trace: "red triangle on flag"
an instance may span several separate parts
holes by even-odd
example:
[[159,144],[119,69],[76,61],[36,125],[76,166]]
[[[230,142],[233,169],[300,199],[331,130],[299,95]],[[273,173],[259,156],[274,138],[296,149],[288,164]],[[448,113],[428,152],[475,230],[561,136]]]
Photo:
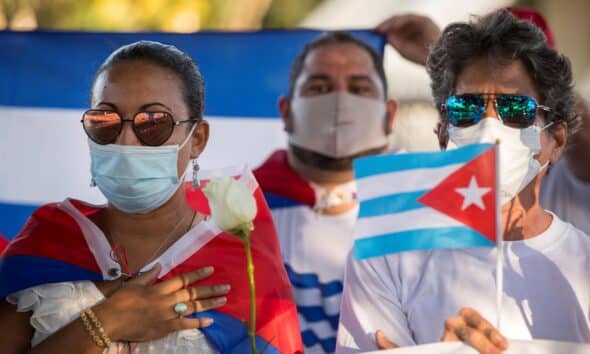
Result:
[[492,147],[451,174],[431,190],[419,198],[419,202],[440,212],[456,220],[477,231],[487,238],[494,242],[496,241],[496,197],[495,148]]

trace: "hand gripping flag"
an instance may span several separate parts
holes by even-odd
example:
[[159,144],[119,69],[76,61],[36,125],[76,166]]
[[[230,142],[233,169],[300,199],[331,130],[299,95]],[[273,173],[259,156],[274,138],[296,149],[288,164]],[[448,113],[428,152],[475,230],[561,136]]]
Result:
[[[6,250],[0,259],[0,299],[8,294],[37,285],[54,282],[109,279],[109,269],[104,266],[104,261],[92,254],[98,250],[87,239],[88,235],[77,217],[86,218],[102,209],[76,200],[67,200],[62,203],[45,205],[34,212],[23,229]],[[220,353],[231,354],[249,353],[250,349],[245,322],[249,319],[249,291],[246,270],[246,260],[242,242],[236,237],[223,232],[208,219],[206,231],[191,239],[189,233],[180,239],[156,261],[162,265],[161,280],[205,266],[214,266],[215,271],[211,277],[197,284],[202,285],[227,283],[231,285],[226,306],[196,315],[214,319],[214,324],[201,330]],[[282,261],[276,233],[270,212],[256,181],[249,170],[238,177],[246,183],[256,198],[258,213],[254,221],[255,228],[251,235],[251,244],[255,267],[257,296],[256,303],[258,312],[256,333],[257,349],[265,348],[264,354],[303,353],[297,318],[297,312],[292,293]],[[208,215],[209,209],[206,198],[199,189],[193,190],[188,183],[185,188],[188,203],[195,209]],[[165,259],[166,253],[174,249],[178,250]],[[64,210],[76,209],[72,214]]]
[[355,160],[354,165],[360,203],[359,218],[355,232],[354,255],[359,259],[406,251],[476,247],[495,247],[497,231],[497,202],[496,149],[493,144],[477,144],[441,152],[397,154],[368,157]]

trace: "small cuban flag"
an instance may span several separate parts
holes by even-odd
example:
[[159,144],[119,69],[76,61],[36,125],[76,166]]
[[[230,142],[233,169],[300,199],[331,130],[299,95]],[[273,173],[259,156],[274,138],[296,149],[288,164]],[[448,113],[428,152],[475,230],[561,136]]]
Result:
[[496,245],[498,226],[498,201],[497,151],[495,144],[477,144],[440,152],[392,154],[355,159],[354,166],[360,204],[359,217],[355,231],[354,254],[358,260],[404,251],[482,247],[492,247]]

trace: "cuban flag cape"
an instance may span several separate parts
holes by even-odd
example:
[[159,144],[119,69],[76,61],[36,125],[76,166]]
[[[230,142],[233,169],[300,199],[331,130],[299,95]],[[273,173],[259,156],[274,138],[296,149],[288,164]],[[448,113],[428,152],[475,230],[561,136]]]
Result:
[[[109,278],[108,271],[99,265],[85,237],[80,225],[75,219],[63,210],[64,203],[68,203],[87,218],[102,208],[71,199],[59,204],[55,203],[45,205],[35,211],[22,230],[8,247],[0,260],[0,298],[5,298],[7,294],[45,283],[87,280],[98,281]],[[190,252],[180,264],[164,264],[159,278],[163,280],[202,267],[211,265],[216,268],[212,277],[197,283],[201,285],[227,283],[231,285],[227,305],[221,308],[197,314],[197,316],[214,318],[214,324],[202,330],[209,340],[221,353],[234,354],[248,353],[250,350],[245,322],[249,320],[249,291],[243,243],[236,237],[221,231],[209,218],[201,223],[210,223],[205,236],[194,240],[183,237],[177,242],[184,242],[183,249],[189,248]],[[255,228],[251,235],[251,245],[255,268],[257,319],[257,348],[267,354],[284,353],[303,353],[297,320],[297,313],[292,293],[282,261],[276,232],[269,209],[253,175],[248,171],[239,177],[251,190],[257,201],[258,213],[254,221]],[[185,188],[188,203],[196,210],[209,215],[208,201],[200,189],[193,190],[188,183]]]
[[[191,56],[198,65],[205,80],[205,118],[211,123],[211,133],[206,153],[199,160],[201,166],[208,169],[246,163],[251,166],[258,166],[271,151],[285,146],[286,138],[276,105],[278,97],[288,93],[290,68],[294,59],[306,44],[322,32],[312,30],[266,30],[251,32],[201,32],[186,34],[157,33],[25,32],[0,31],[0,42],[3,46],[3,52],[0,56],[0,112],[3,124],[0,130],[0,151],[11,151],[2,155],[0,171],[0,236],[12,241],[34,209],[44,204],[70,197],[101,205],[105,201],[98,191],[89,187],[90,176],[87,140],[80,123],[82,112],[89,108],[89,92],[95,72],[112,51],[121,46],[140,40],[153,40],[173,45]],[[379,51],[383,51],[384,39],[371,31],[352,31],[354,35]],[[235,141],[246,148],[236,149]]]
[[253,172],[257,180],[271,209],[278,208],[287,207],[295,205],[305,205],[310,207],[314,206],[316,199],[315,193],[307,181],[294,172],[288,164],[286,150],[277,150],[259,167]]

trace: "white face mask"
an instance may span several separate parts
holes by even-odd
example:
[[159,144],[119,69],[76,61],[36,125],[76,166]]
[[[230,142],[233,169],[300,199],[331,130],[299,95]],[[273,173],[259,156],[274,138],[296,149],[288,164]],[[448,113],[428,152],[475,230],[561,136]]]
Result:
[[385,102],[375,99],[362,97],[344,92],[335,92],[323,95],[310,97],[296,97],[291,101],[293,125],[293,130],[289,137],[289,142],[293,145],[333,158],[340,158],[353,156],[364,151],[388,145],[388,137],[385,132],[386,108]]
[[548,163],[543,166],[533,157],[541,151],[541,131],[549,127],[551,123],[542,128],[534,125],[523,129],[506,126],[499,120],[495,118],[484,118],[478,124],[463,128],[450,126],[448,130],[449,136],[448,149],[476,143],[495,143],[498,139],[500,143],[499,150],[500,168],[500,187],[501,205],[506,204],[525,188]]
[[190,139],[192,135],[193,127],[184,142],[180,145],[148,146],[133,146],[113,144],[99,145],[88,139],[90,149],[91,161],[91,173],[93,182],[100,190],[109,202],[122,211],[129,213],[147,213],[160,207],[171,198],[181,185],[184,174],[179,178],[177,168],[179,152]]

